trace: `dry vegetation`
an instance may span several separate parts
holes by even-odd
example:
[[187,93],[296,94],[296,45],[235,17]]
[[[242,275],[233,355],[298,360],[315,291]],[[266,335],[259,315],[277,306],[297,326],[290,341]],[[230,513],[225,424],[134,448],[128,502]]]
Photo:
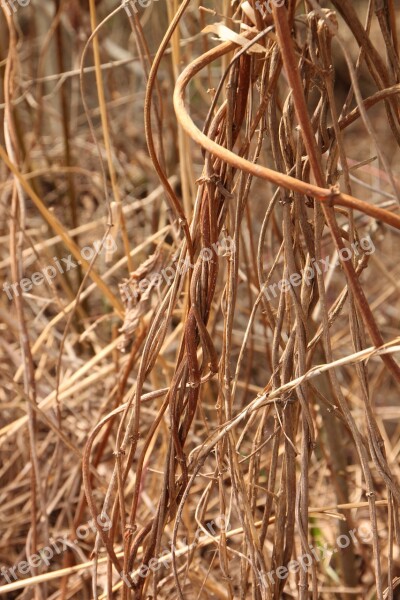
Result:
[[[252,600],[291,598],[389,599],[398,597],[400,569],[398,508],[400,503],[399,230],[400,65],[397,32],[400,10],[396,0],[286,1],[285,6],[259,11],[255,1],[157,0],[129,15],[116,0],[33,0],[19,4],[2,0],[0,23],[2,133],[0,141],[1,205],[0,264],[3,287],[0,298],[1,358],[0,487],[0,598],[29,600],[106,599]],[[41,552],[46,559],[20,563]]]

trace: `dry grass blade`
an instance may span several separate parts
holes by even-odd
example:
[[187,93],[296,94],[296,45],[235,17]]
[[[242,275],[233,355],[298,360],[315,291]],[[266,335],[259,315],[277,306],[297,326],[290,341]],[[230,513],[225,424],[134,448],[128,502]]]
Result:
[[393,0],[217,0],[213,3],[178,0],[57,0],[1,1],[0,48],[2,131],[0,141],[1,202],[0,267],[4,283],[0,300],[0,454],[0,598],[43,600],[146,600],[319,600],[397,600],[400,588],[400,436],[398,399],[400,378],[399,267],[400,50],[397,31],[400,9]]

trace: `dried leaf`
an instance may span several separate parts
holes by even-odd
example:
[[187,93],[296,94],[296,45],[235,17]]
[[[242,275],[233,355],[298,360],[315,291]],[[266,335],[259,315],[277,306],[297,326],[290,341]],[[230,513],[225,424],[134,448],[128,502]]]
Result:
[[[221,23],[209,25],[202,30],[203,33],[213,33],[217,35],[221,41],[230,41],[235,43],[242,47],[245,47],[249,45],[249,40],[233,31]],[[265,48],[256,42],[255,44],[248,49],[248,52],[253,53],[265,53]]]

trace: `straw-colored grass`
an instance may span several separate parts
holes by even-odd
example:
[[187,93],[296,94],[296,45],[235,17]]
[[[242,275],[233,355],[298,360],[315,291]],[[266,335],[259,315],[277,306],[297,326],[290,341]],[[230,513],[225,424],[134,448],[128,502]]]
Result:
[[109,0],[4,2],[0,20],[2,134],[0,140],[1,203],[0,264],[4,286],[0,298],[1,407],[0,426],[0,598],[28,600],[109,599],[221,600],[338,599],[392,600],[400,596],[399,509],[400,499],[399,355],[400,113],[399,8],[393,0],[218,1],[158,0],[123,5]]

